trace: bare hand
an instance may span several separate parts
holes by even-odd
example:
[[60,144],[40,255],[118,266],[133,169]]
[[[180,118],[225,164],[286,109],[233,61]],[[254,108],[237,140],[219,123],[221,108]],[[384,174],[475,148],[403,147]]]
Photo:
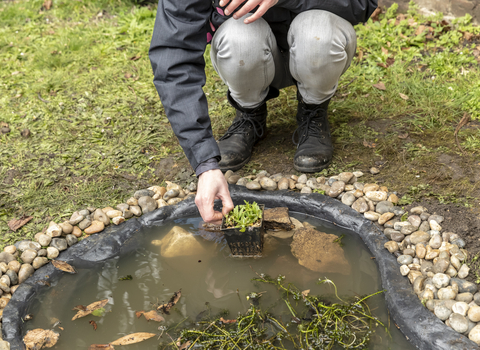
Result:
[[[223,216],[228,214],[232,210],[234,206],[228,189],[228,185],[220,169],[205,171],[199,177],[195,202],[199,210],[201,216],[204,221],[208,223],[217,223],[221,221]],[[222,212],[214,211],[213,207],[215,199],[221,199],[223,207]]]
[[279,0],[249,0],[245,2],[245,0],[220,0],[220,6],[228,5],[224,12],[227,16],[233,12],[238,6],[244,3],[243,7],[237,12],[233,16],[234,20],[240,18],[247,14],[257,6],[259,6],[253,15],[245,19],[244,22],[246,24],[251,23],[262,17],[266,12],[270,8],[274,6]]

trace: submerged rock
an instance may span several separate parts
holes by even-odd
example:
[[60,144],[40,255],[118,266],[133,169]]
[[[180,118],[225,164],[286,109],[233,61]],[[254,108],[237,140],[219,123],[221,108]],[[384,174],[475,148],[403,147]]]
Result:
[[291,245],[292,254],[298,259],[300,265],[304,266],[313,271],[329,273],[339,273],[345,275],[349,275],[351,271],[350,265],[346,258],[343,250],[337,242],[334,242],[338,237],[332,234],[321,232],[311,228],[304,228],[296,231],[293,237],[293,241]]
[[205,249],[203,246],[196,238],[193,234],[178,226],[174,226],[160,242],[156,242],[155,246],[156,245],[160,245],[161,255],[168,258],[175,257],[196,255],[205,253]]
[[290,219],[289,212],[287,207],[279,207],[275,208],[264,210],[264,225],[266,229],[271,230],[284,230],[288,231],[293,229],[295,226]]

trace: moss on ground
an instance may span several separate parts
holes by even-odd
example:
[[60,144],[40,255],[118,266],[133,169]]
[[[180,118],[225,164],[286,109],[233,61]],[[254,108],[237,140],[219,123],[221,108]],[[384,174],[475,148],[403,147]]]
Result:
[[[172,132],[152,83],[148,51],[155,15],[155,5],[142,6],[126,0],[54,1],[50,9],[45,8],[43,0],[0,2],[0,80],[0,122],[7,123],[10,132],[0,136],[0,247],[40,232],[50,220],[60,221],[68,217],[73,211],[88,205],[100,207],[115,204],[126,199],[136,189],[181,175],[184,181],[193,180],[191,171]],[[365,177],[365,181],[379,181],[413,199],[423,196],[480,208],[478,199],[480,178],[479,145],[480,81],[478,66],[480,50],[480,27],[471,25],[469,16],[447,23],[440,17],[423,18],[412,8],[407,15],[397,15],[393,6],[376,19],[357,27],[358,47],[356,58],[341,80],[337,93],[330,106],[330,117],[336,150],[333,165],[322,174],[354,169],[367,172],[370,166],[381,167],[381,175]],[[286,88],[277,100],[270,101],[269,135],[259,145],[251,161],[241,173],[263,170],[295,173],[292,166],[294,147],[290,140],[295,126],[296,101],[294,88]],[[234,113],[226,100],[226,88],[208,62],[206,91],[208,95],[214,133],[218,136],[229,126]],[[9,230],[7,221],[29,214],[35,219],[16,232]],[[459,149],[453,133],[465,112],[473,119],[458,132]],[[415,191],[421,185],[429,185],[428,190]]]

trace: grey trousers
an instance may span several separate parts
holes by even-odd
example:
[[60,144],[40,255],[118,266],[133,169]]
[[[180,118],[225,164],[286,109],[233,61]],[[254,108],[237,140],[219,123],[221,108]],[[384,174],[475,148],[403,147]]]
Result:
[[319,10],[310,10],[297,15],[291,24],[287,38],[290,51],[281,53],[277,46],[275,37],[268,23],[262,18],[251,24],[244,24],[242,19],[228,19],[216,32],[212,40],[211,59],[214,68],[228,87],[234,100],[245,108],[254,108],[260,105],[267,95],[270,86],[280,89],[294,84],[295,80],[303,100],[308,104],[319,104],[331,98],[335,93],[340,76],[348,69],[356,51],[356,33],[349,22],[330,12]]

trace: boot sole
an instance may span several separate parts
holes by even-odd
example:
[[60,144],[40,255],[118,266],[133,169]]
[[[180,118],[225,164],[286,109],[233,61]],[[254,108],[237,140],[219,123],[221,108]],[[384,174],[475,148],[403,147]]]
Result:
[[321,166],[315,167],[301,167],[294,164],[294,169],[298,171],[298,172],[307,173],[314,173],[319,172],[324,169],[328,167],[331,163],[331,161]]
[[239,164],[233,166],[223,167],[219,165],[219,169],[224,173],[229,170],[235,172],[239,170],[245,166],[250,160],[251,158],[251,154],[245,161]]

